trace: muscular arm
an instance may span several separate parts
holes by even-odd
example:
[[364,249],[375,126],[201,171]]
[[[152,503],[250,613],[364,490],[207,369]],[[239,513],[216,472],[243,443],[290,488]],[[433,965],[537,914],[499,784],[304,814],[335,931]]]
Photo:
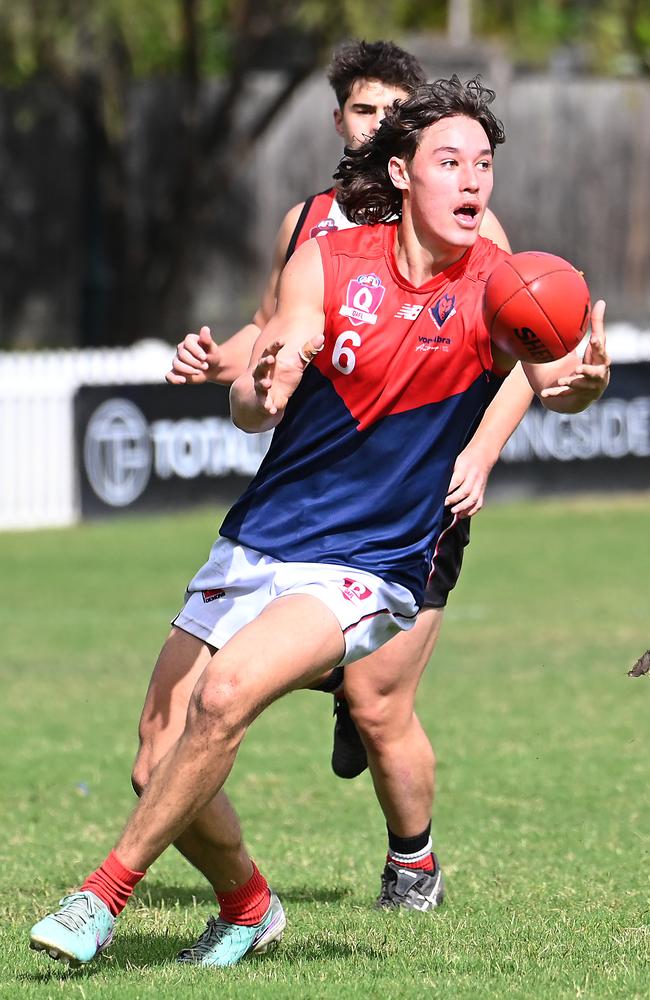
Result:
[[[269,274],[259,307],[252,321],[257,328],[257,335],[267,324],[275,312],[280,277],[285,265],[289,243],[299,219],[304,203],[299,203],[287,212],[278,231],[274,245],[271,270]],[[256,336],[251,344],[251,350],[255,342]]]
[[[487,410],[476,432],[456,461],[445,503],[455,515],[468,516],[475,514],[482,508],[488,477],[502,449],[529,407],[534,391],[546,408],[556,412],[572,414],[584,410],[602,395],[609,381],[609,359],[607,355],[604,326],[604,302],[600,301],[593,307],[591,319],[592,331],[582,364],[574,351],[560,360],[545,364],[516,364]],[[495,362],[505,369],[512,364],[512,360],[493,348]]]
[[231,388],[230,396],[232,420],[237,426],[248,432],[259,432],[273,428],[281,421],[288,401],[300,382],[308,363],[322,347],[324,322],[323,302],[324,282],[320,251],[316,241],[307,241],[293,256],[284,269],[280,280],[276,310],[254,345],[248,370],[236,379]]
[[507,377],[487,409],[476,431],[468,444],[456,460],[445,503],[455,515],[470,516],[482,509],[485,490],[490,473],[508,439],[517,427],[530,405],[534,394],[521,365],[517,364]]

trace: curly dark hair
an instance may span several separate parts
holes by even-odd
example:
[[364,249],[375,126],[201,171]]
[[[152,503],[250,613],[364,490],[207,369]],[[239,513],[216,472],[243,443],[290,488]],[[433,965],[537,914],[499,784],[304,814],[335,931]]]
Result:
[[335,50],[327,72],[329,82],[335,92],[339,106],[342,109],[351,92],[354,82],[359,79],[369,79],[378,80],[385,84],[402,88],[409,91],[426,82],[426,75],[415,57],[390,41],[380,41],[369,43],[362,40],[344,42]]
[[478,76],[463,84],[455,74],[449,79],[443,78],[417,88],[407,99],[393,104],[374,136],[356,149],[348,146],[335,174],[337,201],[350,219],[357,224],[374,224],[402,216],[402,192],[393,186],[388,171],[389,160],[394,156],[411,161],[420,143],[423,131],[443,118],[465,116],[475,120],[484,128],[493,154],[497,145],[505,141],[504,127],[489,108],[495,96],[493,91],[483,86]]

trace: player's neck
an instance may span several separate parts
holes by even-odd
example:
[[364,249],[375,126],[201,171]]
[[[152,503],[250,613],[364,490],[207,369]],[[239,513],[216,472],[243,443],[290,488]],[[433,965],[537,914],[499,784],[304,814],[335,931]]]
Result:
[[411,219],[406,216],[396,228],[394,252],[396,264],[401,274],[413,285],[418,287],[424,284],[462,258],[467,251],[467,247],[452,246],[417,232]]

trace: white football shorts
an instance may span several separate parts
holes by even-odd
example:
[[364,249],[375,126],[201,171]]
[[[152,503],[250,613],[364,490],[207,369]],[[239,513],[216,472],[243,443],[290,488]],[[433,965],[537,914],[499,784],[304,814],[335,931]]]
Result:
[[360,659],[377,649],[400,631],[409,629],[414,625],[418,610],[410,592],[400,585],[388,583],[371,573],[334,564],[318,563],[284,562],[221,537],[213,545],[208,560],[188,584],[185,606],[171,623],[216,648],[220,648],[242,627],[257,617],[274,598],[295,594],[310,594],[322,601],[337,617],[345,639],[345,653],[340,663],[344,664]]

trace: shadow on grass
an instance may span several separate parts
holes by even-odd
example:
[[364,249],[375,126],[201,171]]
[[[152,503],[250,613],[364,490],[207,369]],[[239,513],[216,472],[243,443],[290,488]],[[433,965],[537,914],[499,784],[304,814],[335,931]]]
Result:
[[352,889],[348,887],[338,887],[292,886],[283,887],[274,882],[272,887],[283,903],[334,903],[351,894]]
[[[110,952],[89,964],[72,969],[59,962],[51,961],[48,967],[30,972],[19,973],[15,980],[17,984],[46,984],[68,982],[79,984],[107,974],[147,968],[156,968],[175,963],[175,955],[189,943],[187,937],[165,934],[148,934],[145,939],[141,934],[130,934],[125,930],[111,948]],[[328,931],[311,935],[294,941],[283,941],[276,949],[283,962],[297,963],[308,961],[320,962],[329,960],[336,961],[353,958],[362,952],[365,960],[383,961],[386,956],[386,941],[374,946],[364,938],[356,942]],[[273,961],[274,947],[267,957],[252,956],[245,961]]]
[[[46,983],[67,980],[79,982],[112,972],[122,972],[131,968],[155,967],[174,963],[178,952],[192,943],[187,934],[183,935],[148,933],[144,936],[141,932],[131,933],[126,929],[120,931],[109,951],[86,965],[71,967],[64,963],[48,959],[43,955],[40,960],[50,964],[38,970],[18,974],[15,981],[25,983]],[[197,928],[197,933],[203,928]]]
[[[206,904],[216,908],[214,894],[208,885],[192,887],[173,886],[155,883],[145,886],[140,892],[136,892],[134,899],[146,908],[168,908],[176,905],[192,907]],[[347,887],[288,886],[283,887],[274,882],[273,888],[284,903],[334,903],[351,894],[352,889]]]
[[[119,929],[115,942],[107,954],[87,965],[72,967],[39,954],[38,961],[50,963],[40,969],[16,975],[17,983],[49,983],[67,980],[79,982],[110,971],[159,966],[174,962],[176,954],[191,943],[187,934],[181,935],[151,932],[130,932],[127,927]],[[282,945],[282,955],[290,960],[314,961],[347,958],[356,954],[358,949],[355,945],[327,934],[315,935],[307,940]],[[175,905],[190,906],[215,903],[211,889],[192,889],[176,886],[154,885],[138,896],[139,903],[147,908],[167,908]],[[326,888],[301,886],[276,889],[284,903],[334,903],[351,894],[351,889],[346,887]],[[380,958],[385,955],[385,950],[371,948],[366,942],[363,955]],[[197,935],[204,928],[197,926]]]
[[[104,976],[111,973],[122,973],[129,970],[160,967],[175,963],[175,955],[189,943],[187,937],[165,934],[131,934],[126,930],[119,937],[108,953],[90,964],[74,968],[69,968],[58,962],[51,961],[50,966],[37,971],[21,973],[16,976],[16,984],[43,984],[69,982],[80,983],[93,980],[97,975]],[[387,942],[383,941],[375,946],[361,935],[358,943],[328,930],[291,941],[284,940],[276,949],[283,962],[296,963],[308,961],[321,962],[354,958],[362,952],[365,960],[383,961],[386,957]],[[250,956],[245,961],[272,961],[276,948],[272,948],[267,957]]]

